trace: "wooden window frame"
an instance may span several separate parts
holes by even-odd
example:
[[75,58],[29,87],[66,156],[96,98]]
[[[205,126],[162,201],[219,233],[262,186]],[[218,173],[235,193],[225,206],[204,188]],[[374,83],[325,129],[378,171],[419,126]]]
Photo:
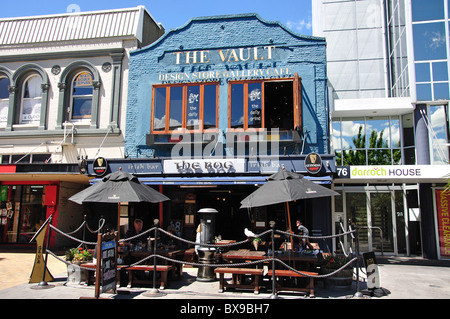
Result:
[[[268,82],[282,82],[293,81],[293,121],[294,125],[293,130],[297,127],[302,128],[301,95],[301,79],[296,72],[294,77],[284,78],[252,80],[244,80],[228,81],[228,130],[235,132],[245,131],[249,129],[248,124],[248,84],[253,83],[261,83],[261,92],[262,96],[261,107],[262,112],[261,117],[262,124],[261,128],[250,128],[256,131],[262,131],[266,129],[265,124],[265,88],[264,84]],[[243,112],[244,116],[244,128],[231,128],[231,113],[232,107],[231,102],[232,85],[236,85],[239,84],[244,84],[243,100],[244,108]]]
[[[167,84],[158,84],[152,86],[151,124],[151,134],[169,134],[183,132],[197,133],[206,132],[217,132],[219,124],[219,82],[202,82],[200,83]],[[199,100],[199,118],[200,124],[199,129],[187,129],[187,98],[188,87],[192,86],[199,86],[199,91],[200,95]],[[182,119],[181,130],[170,130],[170,90],[175,87],[182,87],[183,90],[182,95]],[[216,127],[212,128],[204,129],[204,108],[205,104],[204,91],[204,86],[213,85],[216,87],[216,113],[215,117]],[[165,107],[165,126],[164,130],[154,130],[155,95],[155,90],[158,88],[166,88]]]

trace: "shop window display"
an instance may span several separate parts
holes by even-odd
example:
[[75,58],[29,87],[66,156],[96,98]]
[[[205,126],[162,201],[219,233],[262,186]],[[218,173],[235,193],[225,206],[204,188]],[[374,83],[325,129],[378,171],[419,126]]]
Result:
[[0,212],[1,217],[0,230],[0,242],[5,243],[14,243],[27,244],[46,219],[46,207],[43,201],[44,199],[46,186],[40,185],[4,185],[0,187]]

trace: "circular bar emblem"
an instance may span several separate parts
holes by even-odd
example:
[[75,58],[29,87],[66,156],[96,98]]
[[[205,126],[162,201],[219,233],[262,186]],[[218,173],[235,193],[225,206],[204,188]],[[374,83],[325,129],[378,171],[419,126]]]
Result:
[[100,157],[96,159],[95,159],[93,163],[93,171],[95,175],[101,176],[105,174],[107,170],[108,166],[106,159]]
[[307,155],[305,159],[305,167],[308,172],[312,174],[316,174],[321,170],[322,164],[322,160],[319,154],[315,153],[311,153]]

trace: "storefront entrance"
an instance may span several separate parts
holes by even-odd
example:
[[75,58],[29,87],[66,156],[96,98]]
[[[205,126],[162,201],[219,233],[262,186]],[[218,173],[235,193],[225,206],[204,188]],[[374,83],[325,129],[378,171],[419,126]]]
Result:
[[[395,255],[408,254],[421,254],[420,236],[417,232],[421,228],[416,224],[421,222],[418,212],[417,191],[416,187],[397,185],[388,186],[382,185],[375,186],[353,186],[337,187],[334,189],[343,195],[335,198],[335,221],[342,220],[343,224],[347,225],[349,220],[360,228],[359,240],[361,252],[374,251],[378,253],[392,253]],[[335,226],[336,232],[339,228],[338,221]],[[350,243],[345,243],[348,248]],[[336,247],[339,248],[339,242]]]
[[0,243],[17,244],[29,244],[30,240],[48,217],[46,195],[48,200],[51,196],[54,202],[56,199],[56,186],[50,185],[41,185],[37,184],[29,185],[19,185],[4,185],[0,186],[1,190],[0,201]]

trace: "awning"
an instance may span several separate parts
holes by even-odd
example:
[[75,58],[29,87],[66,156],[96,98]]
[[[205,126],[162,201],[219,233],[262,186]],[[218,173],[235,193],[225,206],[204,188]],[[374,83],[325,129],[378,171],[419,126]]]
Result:
[[[217,176],[183,177],[170,177],[138,177],[141,183],[149,185],[185,185],[192,186],[199,185],[197,186],[208,185],[261,185],[266,183],[267,176]],[[321,184],[331,184],[332,178],[329,176],[314,177],[308,176],[303,177],[316,183]],[[90,184],[95,184],[102,179],[93,179]]]

